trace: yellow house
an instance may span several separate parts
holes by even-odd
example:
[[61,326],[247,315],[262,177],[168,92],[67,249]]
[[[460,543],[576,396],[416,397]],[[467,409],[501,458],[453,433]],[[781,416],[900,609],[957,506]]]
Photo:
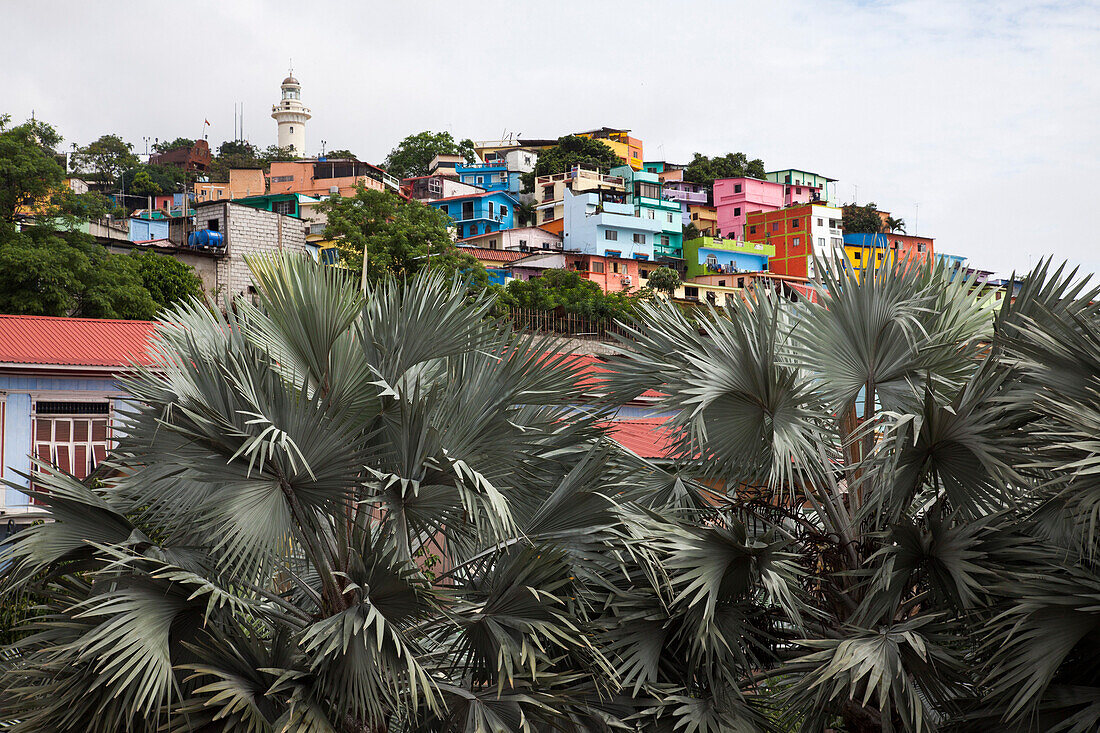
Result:
[[635,170],[641,170],[643,166],[643,144],[641,140],[629,136],[630,130],[618,129],[604,127],[594,130],[575,133],[579,137],[599,140],[612,149],[621,160]]
[[705,236],[716,236],[718,229],[718,220],[716,207],[707,205],[697,204],[689,204],[689,210],[691,223],[695,226],[698,231]]

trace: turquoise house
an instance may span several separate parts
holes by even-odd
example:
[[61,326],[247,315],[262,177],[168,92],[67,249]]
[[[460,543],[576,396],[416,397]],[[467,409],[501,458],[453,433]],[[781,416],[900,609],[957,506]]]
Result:
[[680,202],[665,198],[663,185],[656,173],[643,170],[636,171],[625,165],[611,169],[610,175],[623,177],[627,195],[627,203],[634,207],[636,216],[656,222],[660,227],[654,247],[654,256],[661,257],[682,258],[683,217]]
[[683,241],[683,252],[687,279],[709,274],[719,274],[741,272],[759,272],[767,270],[768,257],[775,255],[775,245],[732,239],[704,237]]

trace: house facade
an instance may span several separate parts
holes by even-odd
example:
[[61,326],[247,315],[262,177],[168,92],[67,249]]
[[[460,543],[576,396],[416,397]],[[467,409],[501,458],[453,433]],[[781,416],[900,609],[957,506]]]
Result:
[[692,222],[691,212],[693,206],[704,206],[708,204],[709,194],[705,186],[687,181],[672,181],[664,180],[662,191],[664,198],[680,203],[682,218],[682,225],[686,226]]
[[520,227],[469,237],[463,240],[463,244],[494,250],[526,252],[541,251],[562,251],[562,236],[537,227]]
[[769,257],[775,254],[775,245],[738,240],[707,237],[701,237],[683,242],[685,273],[689,280],[703,275],[761,271],[767,270]]
[[473,194],[464,194],[452,197],[438,199],[428,202],[429,205],[444,212],[454,221],[459,239],[513,228],[516,199],[503,190]]
[[504,159],[489,163],[465,165],[456,165],[454,170],[460,182],[468,185],[475,186],[486,191],[509,191],[509,173]]
[[888,263],[900,262],[923,263],[934,259],[934,239],[928,237],[921,237],[889,233],[855,233],[843,235],[844,251],[848,262],[859,278],[865,269]]
[[628,166],[620,166],[611,170],[611,174],[622,177],[626,190],[627,203],[633,205],[636,216],[655,221],[660,224],[661,230],[654,243],[654,256],[659,257],[682,258],[683,217],[679,203],[664,197],[664,186],[658,178],[657,174],[640,170],[636,171]]
[[299,193],[315,196],[325,196],[338,193],[342,196],[353,196],[357,186],[362,184],[363,188],[399,192],[401,181],[375,166],[356,160],[317,158],[292,161],[272,161],[268,181],[268,193]]
[[537,177],[534,186],[536,201],[537,223],[540,227],[559,234],[563,231],[565,192],[579,193],[589,191],[600,193],[606,198],[617,198],[621,203],[626,201],[625,181],[618,175],[603,174],[598,171],[578,167],[568,172]]
[[637,216],[633,205],[602,200],[599,194],[590,192],[576,194],[565,190],[563,245],[564,249],[588,254],[642,260],[653,260],[655,255],[655,244],[664,233],[664,225],[656,220]]
[[794,169],[784,169],[765,173],[765,179],[771,182],[784,185],[784,206],[791,206],[798,203],[817,202],[836,205],[836,180],[816,173]]
[[815,204],[803,204],[776,210],[750,213],[747,218],[745,237],[748,241],[769,244],[775,247],[775,254],[768,259],[768,272],[800,278],[814,279],[815,275],[813,262],[814,256],[827,257],[833,251],[843,252],[842,212],[839,208]]
[[643,166],[643,144],[641,140],[630,136],[630,130],[603,127],[593,130],[575,133],[577,136],[601,141],[615,152],[622,162],[635,170],[641,170]]
[[750,213],[765,211],[772,211],[782,208],[784,204],[784,188],[783,184],[746,177],[715,180],[713,184],[713,204],[716,208],[717,222],[717,233],[727,237],[746,239],[745,224]]
[[155,323],[138,321],[0,315],[0,478],[18,485],[0,490],[0,521],[16,529],[43,517],[43,512],[21,488],[33,488],[36,471],[30,457],[58,466],[78,478],[88,477],[112,450],[119,413],[126,410],[126,395],[118,381],[134,364],[149,364],[148,345]]

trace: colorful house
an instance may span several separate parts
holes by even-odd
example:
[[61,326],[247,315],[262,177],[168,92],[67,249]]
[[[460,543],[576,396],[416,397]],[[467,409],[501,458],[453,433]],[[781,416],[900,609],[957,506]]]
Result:
[[473,246],[462,244],[459,249],[473,256],[485,267],[489,283],[504,286],[512,278],[510,267],[513,262],[524,257],[526,253],[515,251],[508,251],[496,249],[488,249],[477,245]]
[[113,448],[113,430],[127,397],[118,380],[135,364],[149,364],[148,343],[156,324],[140,321],[0,315],[0,479],[17,484],[0,491],[0,513],[17,528],[43,518],[43,513],[20,488],[34,487],[36,470],[32,469],[31,456],[59,467],[80,479],[89,476]]
[[719,229],[718,222],[717,207],[706,205],[693,204],[689,206],[690,224],[694,225],[697,231],[706,236],[718,236]]
[[562,238],[560,234],[553,233],[539,227],[518,227],[479,235],[464,240],[463,244],[480,247],[492,250],[499,250],[525,252],[540,251],[562,251]]
[[622,177],[602,173],[598,171],[576,167],[566,173],[541,176],[535,179],[534,189],[536,198],[537,220],[538,225],[550,231],[561,234],[563,229],[565,191],[569,191],[575,194],[588,191],[599,193],[603,199],[626,202],[625,183]]
[[448,214],[455,223],[458,239],[514,228],[514,210],[518,200],[505,191],[492,191],[475,194],[465,194],[431,201],[427,204]]
[[709,198],[709,193],[705,186],[691,182],[681,180],[675,181],[663,180],[663,196],[668,199],[679,203],[682,215],[682,225],[686,226],[692,222],[691,212],[692,206],[707,206]]
[[384,190],[399,192],[401,181],[376,166],[356,160],[322,158],[288,161],[276,161],[271,163],[268,193],[301,193],[313,196],[329,195],[335,193],[345,196],[354,195],[356,187],[360,185],[368,189]]
[[782,184],[786,187],[785,192],[784,206],[790,206],[799,203],[816,202],[836,204],[836,180],[816,173],[794,169],[784,169],[765,173],[765,179],[772,182]]
[[854,233],[843,235],[845,256],[858,277],[864,269],[894,262],[912,262],[921,263],[932,260],[934,256],[934,238],[889,233]]
[[401,193],[409,198],[423,201],[427,201],[467,194],[481,193],[486,189],[473,185],[469,185],[447,176],[435,174],[431,175],[414,177],[402,179],[400,186]]
[[716,208],[717,216],[717,232],[723,236],[746,239],[745,224],[749,214],[762,211],[774,211],[784,206],[784,188],[783,184],[746,177],[715,180],[713,184],[713,204]]
[[656,174],[644,171],[636,171],[628,166],[621,166],[611,169],[611,174],[622,177],[626,188],[626,202],[634,206],[636,216],[658,222],[662,226],[654,245],[654,254],[658,257],[682,258],[683,217],[679,203],[664,197],[664,186],[659,180]]
[[506,164],[502,159],[497,162],[467,165],[456,165],[455,170],[459,181],[466,184],[476,186],[487,191],[509,191],[509,175]]
[[772,273],[810,279],[815,277],[813,261],[815,256],[826,257],[833,251],[843,252],[844,243],[841,225],[842,213],[839,208],[816,204],[802,204],[770,211],[751,212],[747,218],[745,240],[773,245],[776,253],[768,259],[768,270]]
[[507,189],[510,193],[517,194],[523,192],[524,188],[522,178],[524,174],[533,172],[538,158],[538,152],[535,148],[527,147],[504,147],[482,153],[485,164],[490,165],[503,165],[507,173]]
[[604,256],[573,251],[567,252],[538,252],[530,254],[512,262],[511,269],[513,276],[525,280],[540,276],[547,269],[571,270],[583,278],[596,283],[605,292],[619,292],[628,291],[638,288],[648,275],[648,269],[653,265],[647,265],[644,261],[613,256]]
[[628,259],[653,260],[655,256],[655,247],[664,233],[664,226],[658,220],[636,216],[634,205],[601,199],[599,194],[590,192],[577,194],[565,191],[563,245],[566,250],[612,257],[624,257]]
[[683,250],[687,278],[691,279],[704,275],[764,271],[768,266],[768,259],[775,254],[775,246],[768,244],[740,240],[706,237],[701,237],[684,241]]
[[621,160],[635,170],[641,170],[643,165],[643,145],[641,140],[629,136],[630,130],[604,127],[584,132],[574,133],[578,136],[598,140],[610,147]]

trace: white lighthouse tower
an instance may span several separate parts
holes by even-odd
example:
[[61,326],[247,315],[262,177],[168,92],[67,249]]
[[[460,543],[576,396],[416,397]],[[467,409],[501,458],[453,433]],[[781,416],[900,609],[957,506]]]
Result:
[[283,80],[281,86],[281,100],[272,107],[272,116],[278,123],[278,147],[291,147],[297,157],[305,157],[305,123],[311,118],[311,111],[304,106],[300,100],[301,87],[291,68],[288,77]]

